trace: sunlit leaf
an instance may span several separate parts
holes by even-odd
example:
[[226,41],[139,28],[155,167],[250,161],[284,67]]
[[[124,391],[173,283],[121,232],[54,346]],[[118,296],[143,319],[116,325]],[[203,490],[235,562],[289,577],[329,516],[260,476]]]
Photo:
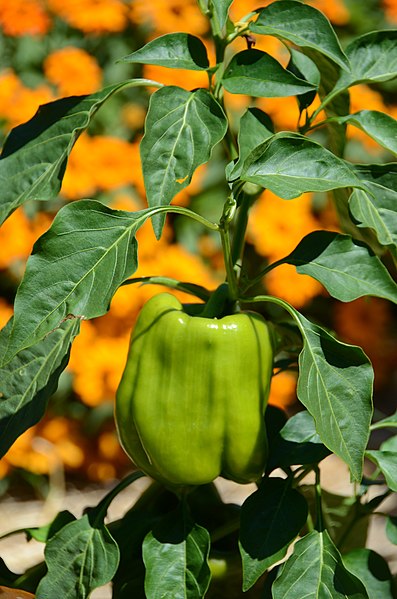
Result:
[[268,115],[256,107],[249,107],[240,120],[239,134],[238,132],[239,159],[232,169],[231,176],[232,179],[239,177],[242,169],[243,164],[246,158],[252,150],[274,134],[273,123]]
[[363,110],[356,113],[338,119],[339,122],[343,122],[357,127],[365,132],[369,136],[382,146],[397,155],[397,121],[389,115],[382,112],[371,110]]
[[228,15],[229,9],[233,1],[234,0],[212,0],[212,6],[215,13],[217,17],[220,29],[222,29],[226,23]]
[[383,559],[381,555],[370,549],[364,548],[360,548],[343,555],[343,562],[346,568],[359,579],[364,585],[368,594],[369,599],[392,599],[395,597],[392,587],[392,575],[388,566],[387,562]]
[[205,70],[209,65],[206,49],[202,41],[198,38],[192,35],[185,33],[170,33],[154,39],[141,48],[122,59],[124,62],[146,64],[158,65],[176,69]]
[[373,184],[371,190],[372,194],[366,192],[360,189],[354,190],[350,197],[349,204],[349,208],[357,226],[372,229],[376,234],[378,240],[381,245],[389,247],[396,253],[397,247],[397,218],[396,203],[397,194],[392,190]]
[[392,491],[397,492],[397,452],[393,451],[369,450],[365,452],[366,457],[367,457],[378,466],[385,478],[388,486]]

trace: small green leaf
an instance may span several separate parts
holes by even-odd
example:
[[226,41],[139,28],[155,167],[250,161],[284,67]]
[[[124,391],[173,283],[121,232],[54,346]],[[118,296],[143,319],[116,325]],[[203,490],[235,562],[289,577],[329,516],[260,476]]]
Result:
[[302,136],[295,134],[280,133],[267,140],[252,151],[244,163],[241,174],[242,179],[269,189],[278,196],[285,199],[293,199],[305,192],[314,191],[327,191],[338,188],[349,187],[365,187],[348,163],[339,158],[319,144]]
[[377,423],[372,424],[371,429],[374,430],[384,428],[397,428],[397,410],[394,414],[381,420],[376,422]]
[[148,599],[161,599],[165,597],[172,597],[176,599],[195,599],[205,596],[210,580],[210,570],[208,564],[208,559],[210,544],[210,539],[208,531],[192,521],[184,508],[180,507],[177,511],[166,515],[145,538],[143,545],[143,557],[146,569],[145,590]]
[[[0,366],[0,456],[4,455],[18,437],[30,427],[37,423],[43,416],[50,396],[55,392],[58,384],[59,377],[68,363],[71,343],[79,331],[80,323],[79,319],[68,319],[34,345],[17,353],[11,361]],[[1,331],[0,336],[1,345],[6,348],[11,327],[9,326]],[[29,310],[26,317],[31,318]]]
[[[224,137],[227,127],[227,120],[221,107],[212,97],[208,91],[201,89],[191,92],[172,86],[167,86],[154,93],[151,98],[145,125],[145,133],[140,146],[144,179],[149,206],[169,205],[176,194],[188,185],[196,168],[208,160],[214,146]],[[159,217],[153,221],[156,236],[160,237],[165,217]]]
[[392,544],[397,545],[397,516],[389,516],[386,520],[386,534],[388,539]]
[[170,33],[156,38],[148,43],[143,47],[123,58],[123,62],[157,65],[177,69],[202,70],[209,68],[209,63],[205,46],[200,39],[192,35],[185,33]]
[[353,114],[339,118],[338,122],[352,125],[359,128],[387,150],[397,155],[397,121],[389,115],[382,112],[371,110],[363,110]]
[[309,82],[317,89],[297,96],[299,107],[301,112],[311,105],[316,96],[321,83],[321,75],[319,70],[314,61],[303,53],[291,48],[290,49],[290,60],[286,68],[296,76]]
[[341,555],[331,540],[327,531],[320,532],[314,531],[304,537],[296,543],[293,553],[280,570],[272,588],[273,594],[273,599],[299,598],[312,599],[323,599],[327,597],[334,599],[369,599],[368,595],[362,582],[347,570],[343,564]]
[[68,524],[76,520],[75,516],[70,512],[67,509],[58,513],[54,519],[54,520],[47,524],[40,527],[34,528],[29,528],[25,529],[29,540],[32,538],[39,542],[45,543],[57,533],[61,529]]
[[316,89],[313,85],[302,79],[300,79],[287,70],[283,68],[279,62],[268,54],[259,50],[252,49],[250,50],[245,50],[234,55],[226,69],[222,81],[224,88],[229,92],[235,94],[245,94],[256,97],[281,97],[292,96],[308,92]]
[[69,155],[78,137],[89,125],[99,108],[115,93],[126,87],[153,85],[160,85],[145,79],[137,79],[109,86],[91,95],[64,98],[41,106],[36,114],[27,122],[13,129],[6,140],[0,160],[0,184],[3,191],[0,200],[0,225],[19,206],[28,200],[48,200],[57,196],[61,186]]
[[304,410],[289,418],[286,423],[272,443],[270,447],[270,454],[267,469],[270,471],[278,467],[287,467],[293,465],[299,465],[314,464],[319,462],[329,455],[330,451],[325,447],[316,431],[314,420],[310,413]]
[[300,47],[314,49],[331,59],[344,69],[349,68],[349,63],[341,48],[337,37],[328,19],[318,10],[311,6],[292,0],[279,0],[262,9],[256,22],[250,25],[250,30],[255,33],[266,35],[271,35],[287,40]]
[[239,177],[241,173],[243,164],[245,160],[252,150],[274,134],[274,129],[273,124],[269,116],[258,108],[250,107],[243,115],[240,121],[239,133],[238,134],[239,158],[231,172],[231,178],[234,179]]
[[212,0],[212,7],[217,17],[220,30],[225,26],[228,16],[229,9],[233,1],[234,0]]
[[312,415],[316,424],[316,429],[323,443],[349,466],[353,480],[361,481],[364,453],[367,445],[372,414],[372,398],[373,370],[368,359],[360,348],[339,342],[325,330],[309,321],[294,309],[295,316],[303,337],[304,347],[299,357],[299,375],[297,392],[299,399]]
[[381,556],[371,549],[364,548],[360,548],[343,555],[343,562],[346,568],[354,575],[361,580],[365,587],[368,594],[369,599],[393,599],[394,596],[392,588],[392,576],[387,563]]
[[373,195],[360,189],[354,190],[350,197],[349,204],[349,208],[357,226],[371,229],[375,231],[378,240],[381,245],[388,247],[395,252],[397,251],[397,213],[395,209],[395,201],[397,194],[393,191],[382,187],[373,185],[371,190],[376,193]]
[[397,492],[397,452],[393,451],[369,450],[365,452],[366,457],[367,457],[378,466],[385,478],[388,486],[392,491]]
[[53,536],[46,545],[45,556],[48,572],[41,581],[38,587],[36,595],[42,599],[53,599],[58,596],[64,599],[87,599],[93,590],[108,583],[113,577],[117,569],[119,558],[119,552],[118,547],[103,522],[94,516],[95,510],[89,510],[83,517],[66,525]]
[[96,201],[85,200],[68,204],[58,212],[49,230],[35,243],[32,256],[28,260],[25,275],[16,295],[13,327],[9,338],[6,358],[10,358],[18,352],[36,343],[71,317],[78,320],[96,317],[105,313],[115,292],[122,282],[137,269],[137,243],[134,235],[154,211],[150,209],[134,212],[113,210]]
[[385,298],[397,304],[397,286],[380,260],[369,248],[362,243],[354,240],[349,236],[327,231],[317,231],[309,234],[301,241],[291,254],[281,261],[296,266],[297,273],[309,275],[321,282],[330,294],[341,301],[348,302],[367,295]]
[[397,76],[397,30],[376,31],[365,34],[353,40],[347,47],[345,51],[350,63],[350,71],[341,71],[340,77],[335,86],[334,91],[339,90],[346,89],[350,86],[365,82],[382,82],[390,80]]
[[301,494],[290,486],[289,480],[273,477],[264,480],[257,491],[250,495],[243,505],[241,512],[241,521],[239,546],[243,564],[243,591],[247,591],[269,567],[284,557],[290,545],[306,522],[308,512],[307,503]]

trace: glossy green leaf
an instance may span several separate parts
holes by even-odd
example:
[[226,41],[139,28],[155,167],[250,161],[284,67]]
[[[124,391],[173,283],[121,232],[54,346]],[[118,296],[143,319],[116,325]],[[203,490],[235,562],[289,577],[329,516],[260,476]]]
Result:
[[287,67],[287,70],[291,71],[294,75],[309,82],[317,89],[297,96],[299,107],[301,112],[311,105],[317,95],[317,91],[321,83],[321,75],[319,70],[314,61],[303,53],[291,48],[290,49],[290,60]]
[[203,70],[207,69],[209,65],[206,49],[202,41],[198,38],[190,34],[184,33],[169,33],[156,38],[148,43],[143,47],[121,59],[125,62],[133,63],[158,65],[176,69]]
[[392,576],[387,563],[381,556],[371,549],[364,548],[360,548],[343,555],[343,562],[346,568],[362,582],[366,589],[369,599],[393,599],[394,596],[392,588]]
[[258,18],[250,27],[251,32],[266,35],[272,35],[287,40],[300,47],[314,49],[330,58],[340,66],[345,69],[349,67],[348,61],[342,50],[337,37],[329,21],[324,14],[315,8],[293,0],[279,0],[262,9]]
[[244,163],[241,175],[242,179],[269,189],[278,196],[285,199],[293,199],[305,192],[314,191],[328,191],[332,189],[348,187],[364,187],[362,183],[348,163],[339,158],[319,144],[299,135],[281,133],[274,136],[253,150]]
[[239,545],[243,566],[243,591],[246,591],[253,586],[260,576],[270,567],[285,556],[289,546],[306,522],[308,511],[307,504],[303,496],[299,492],[292,488],[288,480],[272,477],[264,480],[257,491],[248,497],[242,507]]
[[210,538],[207,530],[193,522],[184,508],[180,507],[176,512],[172,512],[162,519],[145,538],[143,545],[143,559],[146,567],[145,588],[147,599],[160,599],[166,597],[172,597],[176,599],[194,599],[205,596],[210,580],[210,570],[208,564],[208,559],[210,544]]
[[379,421],[378,421],[371,426],[372,430],[374,430],[382,428],[397,428],[397,410],[394,414]]
[[303,337],[304,347],[299,357],[299,375],[297,391],[299,399],[312,415],[316,424],[316,429],[323,443],[349,466],[353,480],[361,481],[364,453],[367,445],[372,414],[372,397],[373,371],[369,360],[360,348],[339,342],[325,330],[309,321],[301,314],[294,310],[295,316]]
[[292,555],[282,567],[272,588],[273,594],[273,599],[285,599],[290,598],[303,599],[369,599],[364,586],[361,581],[352,574],[344,567],[341,555],[331,540],[327,531],[320,532],[314,531],[297,541]]
[[270,452],[269,461],[267,467],[269,471],[279,467],[287,467],[292,465],[313,464],[318,463],[330,454],[330,451],[325,447],[316,431],[314,419],[309,412],[304,410],[289,418],[270,446]]
[[0,160],[0,184],[3,190],[0,200],[0,224],[19,206],[28,200],[48,200],[57,196],[61,186],[69,155],[78,137],[89,125],[99,108],[116,92],[128,87],[151,85],[160,85],[148,80],[138,79],[109,86],[91,95],[64,98],[41,106],[35,116],[27,122],[13,129],[6,140]]
[[249,107],[241,118],[238,136],[239,156],[238,160],[231,171],[231,179],[238,178],[241,174],[243,163],[252,150],[274,134],[273,123],[268,115],[256,107]]
[[[150,103],[145,125],[145,134],[140,145],[144,179],[148,202],[151,207],[169,204],[177,193],[188,185],[196,168],[208,160],[213,148],[226,135],[227,121],[221,107],[206,90],[202,89],[191,92],[172,86],[168,86],[159,90],[151,96]],[[160,236],[163,226],[164,216],[153,220],[156,236]]]
[[224,27],[227,21],[229,9],[234,0],[212,0],[212,7],[216,15],[220,29]]
[[363,110],[356,113],[337,119],[341,122],[352,125],[360,129],[386,149],[395,154],[397,154],[397,121],[389,115],[382,112],[371,110]]
[[388,486],[392,491],[397,492],[397,452],[393,451],[369,450],[365,452],[366,457],[367,457],[378,466],[385,478]]
[[289,256],[281,261],[296,266],[297,273],[309,275],[322,283],[330,294],[341,301],[348,302],[367,295],[385,298],[397,304],[397,286],[380,260],[369,248],[362,243],[353,240],[350,236],[338,234],[330,231],[318,231],[307,234]]
[[386,534],[389,541],[394,544],[397,545],[397,516],[389,516],[386,520]]
[[350,86],[365,82],[381,82],[390,80],[397,76],[397,30],[388,30],[371,32],[354,39],[347,47],[345,51],[350,63],[350,71],[343,70],[333,91],[346,89]]
[[[1,391],[0,410],[0,456],[4,455],[18,437],[30,427],[37,423],[44,414],[48,400],[57,388],[59,377],[68,363],[71,344],[74,338],[79,332],[80,321],[76,319],[68,319],[61,324],[33,346],[18,352],[11,361],[0,366]],[[7,346],[8,337],[11,327],[9,326],[0,333],[0,342],[3,347]],[[29,310],[27,316],[31,317]]]
[[119,558],[119,552],[118,547],[101,519],[97,517],[96,511],[91,509],[80,518],[66,525],[50,539],[46,546],[45,555],[48,572],[40,582],[36,595],[42,599],[53,599],[58,596],[64,599],[87,599],[93,590],[106,584],[112,579],[117,569]]
[[222,81],[224,88],[229,92],[235,94],[245,94],[256,97],[281,97],[292,96],[308,92],[314,90],[315,86],[302,79],[297,77],[287,70],[283,68],[279,62],[268,54],[259,50],[252,49],[245,50],[233,56],[225,71]]
[[73,318],[82,320],[96,317],[105,313],[115,292],[122,282],[137,269],[137,243],[135,237],[137,231],[154,211],[150,209],[134,212],[113,210],[96,201],[84,200],[65,205],[57,214],[50,229],[35,243],[32,256],[28,260],[25,275],[16,295],[13,327],[8,341],[7,360],[23,349],[36,343],[66,320]]
[[45,525],[39,527],[33,528],[29,528],[25,529],[29,541],[32,538],[39,542],[46,543],[51,538],[60,530],[65,526],[71,522],[76,520],[75,516],[67,510],[62,510],[64,511],[59,512],[51,522]]
[[358,227],[362,227],[372,229],[376,234],[377,239],[381,245],[389,247],[392,251],[397,252],[397,214],[395,201],[397,197],[397,193],[392,190],[374,184],[370,190],[372,194],[366,192],[360,189],[354,190],[350,197],[349,204],[350,211]]

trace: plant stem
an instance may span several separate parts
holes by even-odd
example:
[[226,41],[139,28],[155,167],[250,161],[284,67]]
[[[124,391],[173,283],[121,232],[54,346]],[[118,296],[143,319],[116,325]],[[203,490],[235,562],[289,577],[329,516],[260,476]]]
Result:
[[234,268],[234,264],[232,256],[232,252],[230,236],[230,225],[235,215],[237,203],[232,194],[225,203],[223,213],[219,223],[219,230],[221,237],[226,273],[226,279],[229,284],[230,292],[230,297],[232,301],[236,301],[239,295],[237,277]]
[[315,529],[321,533],[324,529],[321,494],[322,492],[320,482],[320,471],[318,466],[315,466],[314,469],[316,477],[315,484],[315,489],[316,511],[316,518]]
[[208,220],[204,217],[188,209],[181,206],[162,206],[160,207],[153,208],[153,214],[147,215],[150,217],[154,215],[163,212],[167,212],[176,213],[181,215],[186,216],[198,222],[204,226],[212,230],[217,231],[219,230],[219,225]]

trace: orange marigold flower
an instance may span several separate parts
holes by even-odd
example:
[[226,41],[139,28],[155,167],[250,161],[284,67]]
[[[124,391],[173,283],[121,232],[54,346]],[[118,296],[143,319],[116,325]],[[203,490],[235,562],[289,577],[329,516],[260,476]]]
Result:
[[79,95],[92,93],[98,90],[101,85],[102,77],[102,72],[96,60],[86,51],[77,47],[69,46],[52,52],[45,60],[43,64],[44,73],[47,79],[58,88],[59,96]]
[[0,245],[2,249],[0,256],[0,269],[6,269],[14,262],[20,260],[25,261],[31,252],[34,241],[30,223],[22,209],[18,209],[7,219],[0,229]]
[[314,297],[322,293],[323,289],[322,285],[316,280],[306,275],[297,274],[295,267],[287,264],[283,264],[272,271],[266,276],[265,281],[267,290],[273,295],[282,298],[297,308],[301,308]]
[[127,24],[128,10],[126,4],[121,0],[69,0],[66,2],[63,0],[47,0],[50,9],[61,18],[72,26],[88,34],[94,34],[113,33],[123,31]]
[[345,25],[349,22],[350,18],[350,14],[346,6],[342,0],[308,0],[308,4],[310,4],[315,8],[316,8],[326,15],[333,24],[341,26]]
[[11,317],[13,313],[13,309],[12,306],[7,303],[4,298],[0,297],[0,328],[3,328]]
[[383,0],[382,4],[387,18],[390,22],[391,23],[397,23],[397,4],[396,0]]
[[296,398],[296,374],[286,371],[278,374],[272,377],[269,400],[269,404],[282,408],[286,408],[292,404],[293,404]]
[[12,70],[8,70],[0,74],[0,118],[6,120],[9,128],[14,127],[30,119],[37,111],[38,107],[42,104],[49,102],[53,99],[53,94],[47,85],[41,85],[34,89],[27,88]]
[[13,36],[38,35],[41,36],[46,34],[51,26],[51,21],[43,6],[43,2],[39,0],[0,0],[0,25],[6,35]]
[[131,0],[130,5],[130,15],[132,22],[138,25],[146,25],[158,35],[178,31],[185,31],[192,34],[199,35],[206,34],[208,27],[208,22],[199,9],[196,0],[153,0],[149,2],[146,0]]

